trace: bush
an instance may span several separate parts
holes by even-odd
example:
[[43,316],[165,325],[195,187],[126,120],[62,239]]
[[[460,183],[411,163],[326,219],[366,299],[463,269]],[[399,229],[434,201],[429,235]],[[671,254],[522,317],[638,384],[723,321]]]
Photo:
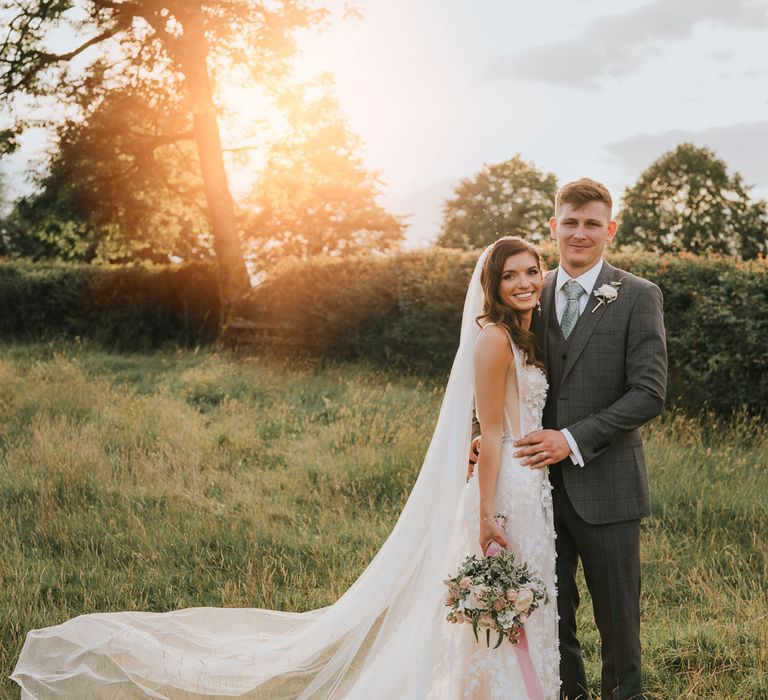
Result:
[[[457,346],[464,294],[478,252],[432,250],[398,254],[391,257],[317,258],[310,262],[286,265],[253,291],[245,313],[266,322],[289,324],[299,329],[314,354],[339,358],[365,358],[408,371],[440,373],[448,370]],[[668,403],[695,412],[707,406],[723,415],[741,407],[763,414],[768,406],[768,325],[764,309],[768,308],[768,268],[765,259],[742,264],[728,258],[617,253],[609,256],[610,263],[656,282],[664,292],[669,358]],[[545,245],[543,253],[548,269],[557,266],[557,250]]]
[[676,257],[666,256],[660,259],[655,268],[639,272],[659,285],[665,296],[665,311],[670,363],[669,401],[689,410],[707,405],[722,415],[745,406],[752,412],[768,413],[768,284],[768,267],[765,260],[748,263],[737,263],[731,259],[698,258],[688,253]]
[[425,252],[395,254],[391,257],[361,256],[341,258],[315,258],[309,261],[284,265],[252,292],[242,311],[244,315],[275,325],[287,324],[296,330],[313,354],[344,359],[364,358],[411,371],[444,371],[448,366],[457,346],[464,294],[477,255],[473,253],[435,249]]
[[123,350],[147,349],[166,343],[189,345],[214,338],[218,326],[218,293],[215,271],[212,266],[198,263],[171,267],[100,267],[85,265],[0,262],[0,338],[28,340],[61,336],[78,336],[96,341],[108,347]]
[[[312,355],[337,359],[363,360],[405,371],[438,375],[448,371],[457,346],[463,298],[478,253],[434,248],[384,257],[372,255],[342,258],[319,258],[279,266],[245,301],[240,313],[262,323],[284,326],[302,338]],[[117,350],[149,349],[166,343],[189,345],[213,340],[218,327],[218,294],[214,267],[206,264],[160,267],[101,267],[58,264],[0,263],[0,338],[29,340],[63,335],[85,337]],[[764,259],[743,263],[726,258],[623,253],[608,255],[613,264],[658,283],[664,294],[669,356],[668,403],[695,413],[706,407],[722,415],[743,407],[754,413],[768,414],[768,265]],[[557,249],[550,244],[541,247],[545,263],[550,270],[557,265]]]

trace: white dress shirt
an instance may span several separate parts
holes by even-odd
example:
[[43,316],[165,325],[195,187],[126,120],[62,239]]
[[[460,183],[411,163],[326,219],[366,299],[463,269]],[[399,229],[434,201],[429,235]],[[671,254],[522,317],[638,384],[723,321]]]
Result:
[[[563,286],[572,279],[578,283],[584,291],[579,300],[579,314],[583,313],[590,299],[598,277],[603,266],[603,258],[589,270],[578,277],[573,278],[564,271],[562,267],[558,265],[555,293],[555,308],[558,324],[561,320],[567,301],[566,295]],[[571,450],[570,456],[573,463],[579,466],[583,467],[585,463],[575,440],[569,430],[563,428],[561,431]]]

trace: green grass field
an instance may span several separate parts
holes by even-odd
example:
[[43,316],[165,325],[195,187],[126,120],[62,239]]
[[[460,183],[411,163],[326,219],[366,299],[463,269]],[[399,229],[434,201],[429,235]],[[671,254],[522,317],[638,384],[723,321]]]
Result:
[[[28,629],[51,625],[83,612],[134,609],[162,611],[187,606],[252,606],[297,610],[327,605],[348,587],[386,537],[413,482],[437,415],[441,385],[355,366],[328,367],[194,352],[118,356],[74,345],[0,345],[0,675],[0,696],[19,697],[8,677]],[[743,418],[724,425],[667,416],[646,430],[656,516],[643,526],[643,632],[646,684],[651,698],[716,698],[765,700],[768,695],[768,427]],[[599,644],[586,595],[581,610],[582,634],[593,691],[597,691]]]

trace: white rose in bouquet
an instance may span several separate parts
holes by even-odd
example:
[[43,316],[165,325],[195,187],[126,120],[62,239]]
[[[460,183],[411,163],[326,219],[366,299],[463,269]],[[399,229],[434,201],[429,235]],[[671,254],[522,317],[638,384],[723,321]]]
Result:
[[504,630],[510,629],[514,625],[515,619],[515,615],[510,611],[504,611],[497,616],[497,620],[498,622]]
[[464,602],[464,609],[478,609],[482,610],[486,609],[486,605],[488,589],[483,585],[477,585],[469,587],[469,595],[468,595]]
[[518,593],[517,599],[514,604],[517,611],[522,612],[527,612],[533,602],[534,598],[533,591],[527,588],[523,588]]

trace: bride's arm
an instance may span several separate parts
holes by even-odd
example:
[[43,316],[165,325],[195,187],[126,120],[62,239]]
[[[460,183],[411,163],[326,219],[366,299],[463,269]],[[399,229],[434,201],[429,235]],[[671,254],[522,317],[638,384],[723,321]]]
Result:
[[499,469],[504,429],[504,407],[508,369],[513,359],[508,337],[502,328],[492,326],[480,333],[476,342],[474,354],[474,373],[476,402],[482,437],[482,448],[477,467],[478,472],[480,499],[480,544],[484,552],[489,541],[494,539],[505,547],[506,543],[503,532],[493,519],[496,484]]

